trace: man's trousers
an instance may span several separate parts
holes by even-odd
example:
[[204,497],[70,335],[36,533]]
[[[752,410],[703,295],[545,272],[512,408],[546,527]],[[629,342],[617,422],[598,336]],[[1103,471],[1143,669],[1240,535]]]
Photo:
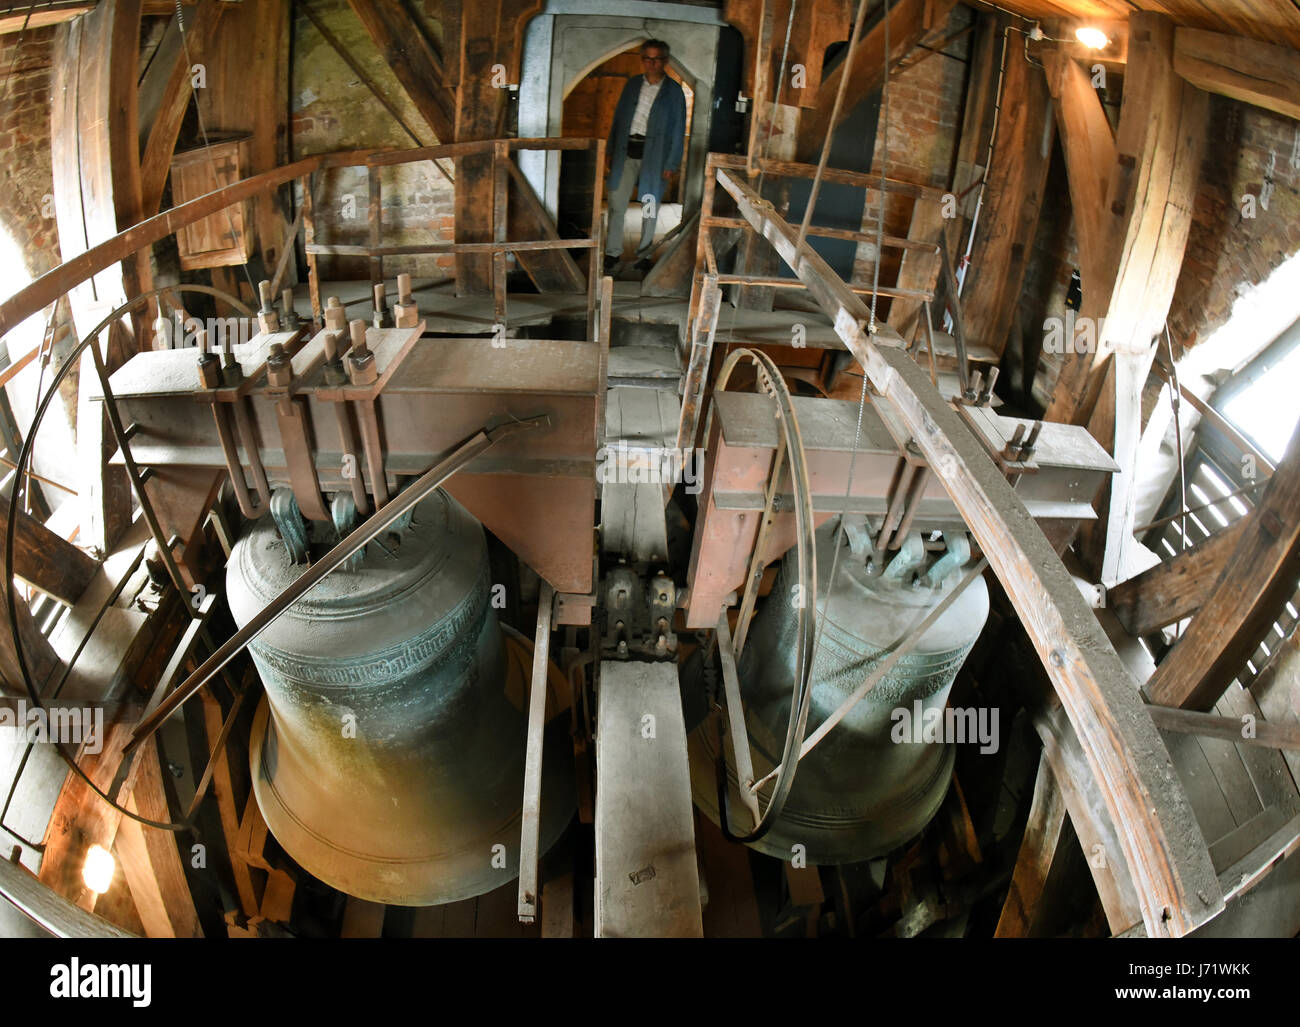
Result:
[[[625,213],[633,197],[640,174],[642,160],[625,158],[621,172],[620,181],[616,184],[607,184],[609,207],[605,254],[618,260],[622,255]],[[635,255],[638,260],[646,256],[651,248],[656,226],[658,201],[649,201],[642,206],[641,238]]]

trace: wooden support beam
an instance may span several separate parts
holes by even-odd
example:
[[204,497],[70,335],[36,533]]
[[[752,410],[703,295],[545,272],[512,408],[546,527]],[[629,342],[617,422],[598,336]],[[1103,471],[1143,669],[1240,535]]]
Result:
[[439,142],[450,142],[453,137],[455,107],[441,59],[426,38],[418,21],[401,0],[348,0],[351,8],[378,48],[385,63],[389,66]]
[[1292,119],[1300,119],[1300,53],[1285,46],[1237,36],[1181,26],[1176,29],[1174,41],[1174,68],[1180,76],[1196,87],[1272,111]]
[[1087,783],[1097,791],[1101,803],[1078,813],[1107,823],[1118,841],[1109,858],[1130,874],[1147,932],[1155,936],[1183,936],[1222,910],[1223,902],[1204,839],[1185,828],[1195,820],[1181,785],[1169,771],[1169,756],[1139,698],[1132,679],[1052,547],[992,460],[901,345],[902,341],[890,328],[868,337],[864,327],[870,312],[813,250],[795,258],[797,231],[774,213],[734,171],[718,169],[718,181],[736,201],[743,216],[772,243],[831,318],[837,332],[940,479],[1013,601],[1068,716],[1064,738],[1075,738],[1087,768]]
[[1106,590],[1106,603],[1129,633],[1136,637],[1142,637],[1192,615],[1212,596],[1215,583],[1231,558],[1250,519],[1249,515],[1194,546]]
[[1141,392],[1172,301],[1189,233],[1205,137],[1208,110],[1205,96],[1178,77],[1173,68],[1174,24],[1164,15],[1135,11],[1130,20],[1129,60],[1118,135],[1113,137],[1090,79],[1078,63],[1061,54],[1046,56],[1049,84],[1056,99],[1081,254],[1083,294],[1079,325],[1092,329],[1096,350],[1069,339],[1063,367],[1046,415],[1049,420],[1087,424],[1093,435],[1116,457],[1120,470],[1103,494],[1097,527],[1085,531],[1081,555],[1090,571],[1108,585],[1122,576],[1125,548],[1131,548],[1135,492],[1134,466],[1141,428]]
[[[694,270],[694,257],[699,237],[699,215],[697,211],[680,227],[684,230],[675,238],[668,242],[663,251],[656,259],[655,265],[642,281],[641,294],[647,296],[689,296]],[[713,238],[728,235],[726,229],[713,232]]]
[[1249,723],[1240,718],[1224,717],[1195,711],[1151,705],[1149,712],[1158,729],[1180,733],[1216,738],[1240,744],[1251,744],[1300,752],[1300,726],[1292,724],[1276,724],[1260,720]]
[[[140,176],[136,103],[140,16],[140,0],[103,0],[91,13],[59,27],[55,40],[51,91],[55,99],[51,109],[52,171],[60,250],[65,262],[140,220]],[[107,268],[69,296],[77,329],[83,333],[128,294],[133,295],[146,285],[147,265],[141,269],[135,253],[125,253],[120,266]]]
[[1127,221],[1100,347],[1115,352],[1113,421],[1089,426],[1095,438],[1109,442],[1121,471],[1111,480],[1109,504],[1099,508],[1099,522],[1105,524],[1104,547],[1094,543],[1092,550],[1102,552],[1100,579],[1109,585],[1122,574],[1124,550],[1133,548],[1132,532],[1137,496],[1136,465],[1142,425],[1141,395],[1173,299],[1190,230],[1206,137],[1208,109],[1207,96],[1181,80],[1173,70],[1174,23],[1163,15],[1135,12],[1131,18],[1128,72],[1118,140],[1119,162],[1112,180],[1110,213]]
[[[881,88],[884,82],[886,61],[892,69],[932,30],[944,26],[954,4],[949,0],[901,0],[891,6],[889,14],[889,52],[885,53],[885,23],[883,19],[858,41],[853,53],[847,55],[822,82],[811,110],[805,110],[800,119],[797,147],[797,159],[815,162],[823,142],[849,114],[857,102]],[[834,99],[847,67],[849,76],[845,97],[836,121],[832,123]]]
[[1085,296],[1109,298],[1114,277],[1114,251],[1117,244],[1107,206],[1111,177],[1117,158],[1114,135],[1089,76],[1077,62],[1059,55],[1047,57],[1046,71],[1065,155],[1075,227],[1079,243],[1082,282]]
[[[205,58],[207,85],[198,95],[205,125],[211,130],[249,134],[249,173],[256,174],[275,169],[289,159],[289,84],[290,4],[282,2],[246,3],[220,5],[226,8]],[[270,193],[256,197],[248,230],[254,233],[256,245],[267,268],[275,267],[292,215],[289,203]],[[296,267],[290,267],[290,281],[296,280]]]
[[214,0],[204,0],[195,11],[185,12],[184,43],[177,52],[165,85],[157,111],[150,128],[141,159],[141,217],[152,216],[159,209],[178,135],[191,99],[193,78],[192,63],[200,62],[209,51],[215,36],[221,14],[227,6]]
[[751,176],[756,173],[755,161],[766,154],[761,152],[766,142],[762,129],[772,114],[767,109],[771,102],[769,97],[773,75],[771,69],[773,38],[774,0],[760,0],[758,36],[753,61],[752,111],[750,119],[750,132],[746,151],[749,164],[747,169]]
[[1220,885],[1225,895],[1234,899],[1250,890],[1279,862],[1300,850],[1300,816],[1296,816],[1281,827],[1262,843],[1224,871],[1220,876]]
[[1208,711],[1243,667],[1276,618],[1284,603],[1295,593],[1300,575],[1300,432],[1296,433],[1263,493],[1261,500],[1213,587],[1213,593],[1193,619],[1186,633],[1161,663],[1145,688],[1152,704]]
[[[238,857],[241,830],[240,799],[236,792],[227,750],[223,750],[215,759],[211,785],[211,795],[218,808],[222,836],[230,861],[236,892],[236,898],[244,915],[249,917],[257,916],[263,895],[253,880],[248,863]],[[199,692],[207,751],[213,751],[222,733],[224,713],[220,703],[207,688]],[[255,799],[249,798],[255,807]]]
[[[504,161],[510,177],[507,201],[508,225],[507,237],[514,239],[543,239],[558,240],[560,236],[553,221],[513,159],[507,155]],[[569,252],[563,250],[519,251],[515,258],[541,292],[581,293],[587,290],[588,281]],[[599,253],[593,252],[589,259],[599,261]]]
[[[183,51],[183,39],[173,10],[145,65],[141,69],[137,92],[138,140],[142,154],[147,142],[149,131],[156,119],[169,81]],[[188,29],[193,16],[189,19],[184,23]],[[143,9],[142,14],[147,17],[149,12]]]
[[[940,271],[941,257],[938,244],[946,226],[942,204],[931,200],[916,200],[908,232],[908,239],[920,243],[933,244],[933,249],[908,248],[904,251],[896,283],[897,290],[927,293],[932,297]],[[904,296],[893,299],[890,305],[888,321],[904,339],[911,338],[922,310],[923,299]]]
[[[454,52],[455,81],[454,138],[457,142],[493,139],[504,136],[503,120],[508,92],[499,70],[504,67],[506,82],[517,82],[523,24],[542,8],[542,0],[443,0],[443,22],[447,35],[449,81]],[[493,240],[493,177],[491,152],[482,152],[459,158],[456,164],[455,242],[485,242]],[[492,290],[492,259],[486,255],[458,254],[456,260],[456,290],[458,295],[486,294]]]
[[1044,753],[1041,757],[1028,818],[1008,892],[995,932],[995,937],[1032,937],[1037,935],[1041,918],[1043,897],[1047,892],[1048,882],[1066,823],[1066,806],[1063,794],[1055,779],[1048,756]]
[[47,26],[59,24],[73,19],[94,9],[95,2],[52,2],[39,5],[24,0],[20,2],[7,2],[0,5],[0,34],[28,31]]
[[[1014,43],[1008,43],[1000,113],[991,165],[962,292],[967,332],[972,342],[989,347],[1000,358],[1012,328],[1037,227],[1051,159],[1054,128],[1049,111],[1047,83],[1015,52]],[[1001,53],[1000,44],[990,55],[995,62]],[[978,160],[986,159],[986,150],[979,151]]]
[[[52,531],[39,521],[19,510],[16,520],[15,559],[12,574],[28,584],[69,605],[74,605],[99,569],[100,564],[91,556]],[[10,501],[0,495],[0,525],[7,525],[10,514]]]
[[[1064,708],[1039,711],[1034,720],[1055,785],[1060,791],[1088,866],[1112,934],[1119,935],[1137,926],[1151,934],[1149,919],[1145,916],[1136,881],[1123,852],[1125,833],[1133,828],[1122,821],[1097,812],[1105,808],[1104,785],[1095,775],[1084,752],[1079,735],[1072,729]],[[1209,860],[1208,846],[1204,856]]]
[[[115,851],[148,937],[196,938],[202,936],[198,916],[185,874],[175,834],[148,827],[122,816],[115,842]],[[142,764],[132,793],[125,804],[133,813],[164,823],[172,818],[166,802],[161,767],[156,744],[143,746],[137,758]]]
[[[32,679],[38,688],[45,683],[55,669],[61,666],[59,659],[45,635],[40,632],[30,611],[28,604],[20,599],[17,605],[17,615],[24,656]],[[27,694],[21,685],[22,680],[10,632],[4,629],[0,634],[0,676],[9,695],[26,699]],[[0,616],[8,623],[7,590],[4,597],[0,599]]]
[[[93,11],[57,29],[52,79],[51,154],[59,247],[66,262],[141,220],[141,190],[136,103],[141,0],[104,0]],[[77,442],[82,485],[79,500],[84,506],[81,541],[101,552],[108,553],[132,521],[130,491],[122,471],[104,467],[112,447],[104,413],[86,399],[94,375],[89,354],[85,354],[78,400]],[[120,261],[68,292],[74,325],[84,335],[112,309],[151,286],[147,248],[123,252]],[[110,373],[134,352],[147,323],[148,311],[140,308],[126,324],[115,325],[108,338],[107,365]]]

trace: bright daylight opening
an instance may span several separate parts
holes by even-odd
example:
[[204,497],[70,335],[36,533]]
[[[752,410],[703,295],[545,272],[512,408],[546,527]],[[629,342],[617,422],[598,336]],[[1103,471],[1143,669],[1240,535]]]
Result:
[[[71,420],[63,403],[55,402],[49,408],[33,451],[31,491],[26,506],[28,511],[61,536],[74,542],[79,530],[79,511],[75,503],[67,503],[78,487],[76,449]],[[40,360],[32,360],[7,382],[0,394],[0,494],[9,499],[14,493],[16,460],[23,442],[27,437],[42,392],[48,390],[55,366],[42,369]],[[41,345],[47,326],[48,310],[42,310],[8,332],[0,342],[0,371]],[[0,298],[8,299],[33,282],[20,248],[10,235],[0,227]],[[65,607],[40,593],[21,585],[22,594],[27,594],[40,627],[48,632],[54,628]]]

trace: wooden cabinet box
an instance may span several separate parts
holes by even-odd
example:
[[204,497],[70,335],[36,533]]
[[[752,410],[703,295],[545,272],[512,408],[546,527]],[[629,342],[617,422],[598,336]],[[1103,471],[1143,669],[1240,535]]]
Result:
[[[254,242],[250,200],[235,204],[182,229],[176,234],[182,270],[192,270],[243,264],[251,257]],[[215,141],[207,147],[176,154],[171,163],[171,182],[174,207],[247,177],[250,163],[250,136]]]

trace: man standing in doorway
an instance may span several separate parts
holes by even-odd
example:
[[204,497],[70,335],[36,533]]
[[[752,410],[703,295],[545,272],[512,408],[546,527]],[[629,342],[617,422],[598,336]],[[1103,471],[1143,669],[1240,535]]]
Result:
[[665,189],[682,161],[686,108],[682,87],[664,73],[670,57],[668,44],[660,40],[647,40],[640,49],[644,74],[628,79],[616,107],[607,150],[610,173],[608,181],[609,213],[603,268],[607,271],[621,259],[625,211],[634,197],[642,202],[642,226],[635,267],[643,272],[650,268],[649,252],[652,246],[659,204]]

